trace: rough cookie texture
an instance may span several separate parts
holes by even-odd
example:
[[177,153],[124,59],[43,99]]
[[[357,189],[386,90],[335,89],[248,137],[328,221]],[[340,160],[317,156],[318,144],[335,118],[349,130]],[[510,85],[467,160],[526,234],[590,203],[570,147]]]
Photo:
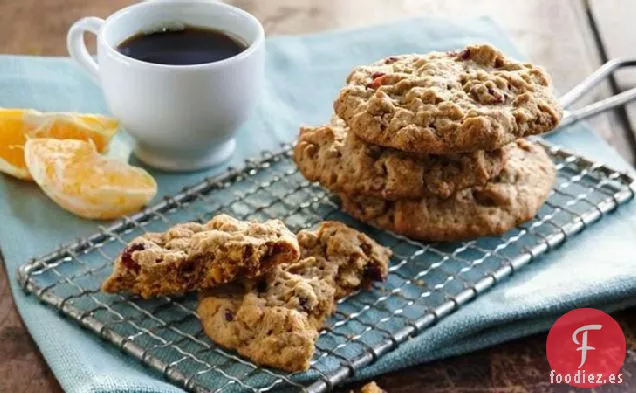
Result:
[[206,224],[192,223],[179,224],[163,233],[149,233],[133,240],[115,261],[112,275],[103,283],[102,289],[107,292],[125,291],[147,298],[164,295],[177,295],[185,292],[209,288],[216,285],[230,282],[241,277],[259,277],[276,264],[295,262],[299,259],[299,246],[296,238],[280,220],[272,220],[261,223],[255,222],[243,222],[226,215],[218,215]]
[[310,181],[317,181],[324,187],[332,191],[353,195],[358,194],[392,200],[421,198],[426,195],[437,195],[446,198],[458,191],[466,188],[484,185],[492,178],[498,175],[504,165],[505,157],[503,149],[439,156],[441,155],[406,153],[395,149],[368,144],[349,131],[344,122],[336,116],[330,124],[319,127],[301,127],[299,138],[293,152],[293,158],[301,173]]
[[228,286],[215,288],[201,293],[198,311],[205,333],[216,343],[236,351],[257,364],[274,367],[293,372],[305,370],[309,367],[318,333],[326,318],[333,313],[336,300],[362,288],[369,286],[372,281],[382,280],[387,276],[390,251],[363,234],[341,223],[333,222],[323,222],[316,231],[301,231],[298,236],[302,257],[297,263],[277,265],[260,280],[246,280]]
[[370,65],[357,67],[349,74],[346,85],[340,92],[334,103],[335,112],[345,120],[355,134],[370,143],[412,152],[442,154],[496,149],[523,137],[549,131],[557,126],[562,116],[562,110],[553,94],[549,77],[543,69],[530,64],[523,64],[504,56],[501,52],[489,45],[471,45],[461,51],[444,53],[434,52],[424,55],[406,55],[389,57]]
[[507,163],[499,176],[485,186],[461,191],[451,198],[426,197],[419,200],[403,200],[392,202],[374,198],[340,195],[343,209],[358,219],[412,238],[427,241],[459,241],[481,236],[499,235],[520,224],[533,218],[549,194],[555,179],[555,170],[552,162],[543,148],[524,140],[519,140],[510,147]]

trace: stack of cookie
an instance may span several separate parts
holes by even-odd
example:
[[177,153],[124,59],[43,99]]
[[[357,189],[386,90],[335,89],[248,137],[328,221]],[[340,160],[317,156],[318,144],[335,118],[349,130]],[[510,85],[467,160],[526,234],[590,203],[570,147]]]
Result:
[[370,65],[353,68],[334,103],[335,114],[329,125],[302,128],[292,156],[304,176],[339,195],[343,209],[354,217],[391,231],[424,241],[458,241],[481,236],[501,234],[534,216],[548,196],[555,178],[553,165],[543,148],[521,138],[550,131],[558,125],[563,112],[553,94],[549,77],[541,68],[509,59],[490,45],[474,45],[457,52],[435,52],[425,55],[392,56]]

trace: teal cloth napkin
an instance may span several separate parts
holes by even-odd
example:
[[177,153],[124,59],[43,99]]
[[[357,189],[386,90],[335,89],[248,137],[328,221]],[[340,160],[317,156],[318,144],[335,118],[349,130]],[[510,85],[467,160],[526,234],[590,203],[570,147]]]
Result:
[[[636,303],[636,203],[631,203],[567,242],[564,246],[522,270],[509,279],[357,374],[355,378],[364,378],[430,360],[464,353],[547,329],[556,318],[573,307],[592,306],[609,310],[624,308]],[[414,19],[367,29],[294,37],[272,37],[267,40],[267,66],[265,90],[260,105],[240,131],[233,165],[265,148],[275,148],[280,142],[293,140],[301,123],[318,124],[330,118],[332,100],[352,65],[374,61],[390,54],[454,49],[472,42],[491,42],[513,56],[520,56],[501,30],[488,19],[453,22],[432,19]],[[59,208],[32,184],[0,175],[0,240],[18,309],[39,348],[63,387],[68,393],[91,392],[156,392],[165,393],[182,391],[96,336],[81,329],[72,321],[63,318],[54,310],[25,295],[16,281],[16,269],[31,257],[44,254],[59,244],[96,231],[98,223],[77,218]],[[98,87],[91,83],[83,72],[64,58],[0,57],[0,107],[29,107],[47,111],[107,112]],[[616,168],[634,173],[618,155],[584,125],[579,124],[549,139]],[[205,173],[169,174],[152,171],[159,184],[159,196],[171,194],[222,169],[218,168]],[[117,137],[115,153],[127,152],[130,141],[124,134]]]

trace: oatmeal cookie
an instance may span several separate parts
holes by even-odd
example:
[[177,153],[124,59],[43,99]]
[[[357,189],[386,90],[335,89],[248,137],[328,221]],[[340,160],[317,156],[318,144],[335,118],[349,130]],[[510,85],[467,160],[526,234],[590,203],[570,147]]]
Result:
[[343,209],[358,219],[412,238],[425,241],[459,241],[481,236],[499,235],[520,224],[533,218],[548,196],[555,179],[555,167],[543,148],[524,140],[518,140],[510,150],[508,160],[501,174],[493,181],[484,186],[461,191],[451,198],[426,197],[419,200],[403,200],[392,202],[375,198],[340,195]]
[[102,289],[107,292],[118,292],[123,291],[139,295],[145,298],[166,295],[177,295],[185,292],[209,288],[216,285],[230,282],[240,277],[259,277],[276,264],[295,262],[299,259],[299,246],[296,238],[280,220],[270,220],[262,223],[254,222],[243,222],[226,215],[218,215],[206,224],[192,222],[179,224],[162,233],[148,233],[133,240],[115,260],[113,272],[102,285]]
[[235,350],[257,364],[279,368],[290,372],[306,370],[313,355],[315,341],[326,318],[333,313],[336,300],[362,288],[369,286],[372,281],[382,280],[387,276],[390,251],[363,234],[341,223],[333,222],[323,222],[316,231],[301,231],[298,235],[302,258],[296,263],[277,265],[260,280],[245,280],[227,286],[214,288],[200,294],[198,311],[205,333],[215,342],[227,348]]
[[335,112],[346,121],[356,135],[369,143],[392,147],[409,152],[443,154],[497,149],[520,138],[549,131],[557,126],[562,116],[562,109],[553,94],[550,78],[544,70],[531,64],[524,64],[504,56],[499,50],[485,44],[469,46],[458,52],[433,52],[426,55],[415,54],[389,57],[370,65],[356,67],[349,75],[334,104]]
[[301,173],[310,181],[317,181],[324,187],[332,191],[353,195],[357,194],[376,197],[387,200],[414,199],[429,195],[437,195],[445,199],[458,191],[467,188],[484,185],[492,178],[498,175],[503,167],[505,159],[504,149],[461,154],[441,155],[406,153],[395,149],[368,144],[352,133],[341,119],[335,117],[330,124],[319,127],[301,127],[298,141],[293,151],[293,158]]

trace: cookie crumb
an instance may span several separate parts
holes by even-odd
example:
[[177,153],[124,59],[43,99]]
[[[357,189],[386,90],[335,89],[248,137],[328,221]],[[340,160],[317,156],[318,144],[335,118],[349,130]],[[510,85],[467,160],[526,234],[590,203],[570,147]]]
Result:
[[[360,393],[387,393],[387,392],[378,386],[375,381],[372,381],[363,386],[360,390]],[[349,393],[355,393],[353,390]]]

